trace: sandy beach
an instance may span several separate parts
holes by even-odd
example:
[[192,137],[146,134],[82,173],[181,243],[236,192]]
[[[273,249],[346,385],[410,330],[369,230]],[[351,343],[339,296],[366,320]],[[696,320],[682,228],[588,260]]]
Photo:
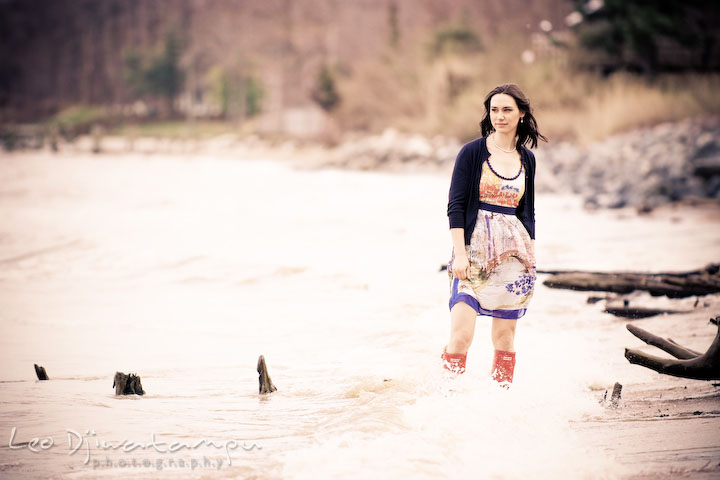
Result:
[[[292,162],[233,156],[105,154],[27,152],[0,155],[0,477],[7,478],[350,478],[718,478],[720,471],[720,384],[668,377],[628,363],[623,355],[625,346],[663,355],[625,330],[626,321],[603,312],[603,303],[587,304],[588,293],[548,289],[539,282],[528,314],[518,324],[516,378],[510,391],[501,390],[487,377],[492,354],[488,321],[479,320],[465,376],[450,380],[441,369],[439,354],[448,337],[448,274],[438,271],[451,252],[445,212],[450,171],[381,173],[299,169]],[[720,208],[716,205],[663,207],[643,216],[630,209],[585,211],[580,198],[570,195],[539,195],[536,208],[538,269],[678,271],[695,269],[720,259]],[[693,349],[705,352],[718,330],[707,320],[720,314],[720,295],[674,300],[638,296],[634,301],[672,306],[687,313],[634,320],[634,324]],[[115,397],[111,379],[117,370],[140,374],[146,396]],[[278,391],[268,396],[258,396],[256,361],[263,353]],[[608,408],[599,401],[616,381],[624,385],[619,408]],[[36,381],[33,363],[45,366],[51,381]]]

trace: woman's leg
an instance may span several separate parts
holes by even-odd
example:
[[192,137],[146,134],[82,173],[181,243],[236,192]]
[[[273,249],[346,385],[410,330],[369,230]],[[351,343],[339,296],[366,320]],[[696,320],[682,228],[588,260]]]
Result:
[[473,339],[477,314],[475,310],[466,303],[461,301],[456,303],[452,308],[450,313],[451,323],[450,339],[446,351],[449,353],[457,353],[466,354],[469,349]]
[[511,319],[493,318],[492,323],[491,336],[493,345],[496,350],[508,351],[509,352],[514,352],[514,339],[517,320]]
[[442,353],[443,365],[445,369],[457,374],[461,374],[465,372],[467,352],[472,342],[477,314],[476,311],[467,304],[463,302],[458,302],[451,308],[451,323],[450,340]]
[[491,374],[493,379],[502,383],[507,389],[512,382],[514,372],[515,362],[514,339],[517,320],[513,320],[497,318],[493,318],[491,334],[493,344],[495,349],[492,370]]

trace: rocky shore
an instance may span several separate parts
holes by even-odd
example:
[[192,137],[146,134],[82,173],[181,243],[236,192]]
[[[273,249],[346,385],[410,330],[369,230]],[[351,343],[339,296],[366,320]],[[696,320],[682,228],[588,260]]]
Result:
[[713,199],[720,202],[720,118],[716,117],[661,124],[655,127],[633,131],[626,134],[612,137],[584,149],[567,143],[544,145],[538,150],[538,190],[556,192],[570,191],[582,195],[588,207],[615,208],[630,206],[648,210],[667,203],[684,200]]
[[[566,142],[542,143],[535,152],[538,162],[536,184],[538,193],[577,193],[583,197],[587,208],[611,208],[634,207],[641,211],[648,211],[661,205],[679,201],[694,202],[703,201],[720,202],[720,117],[705,117],[658,125],[615,136],[585,147]],[[21,148],[103,153],[179,154],[204,155],[227,154],[243,158],[272,158],[291,162],[299,168],[337,168],[359,170],[408,171],[435,171],[447,173],[451,168],[462,143],[457,139],[440,136],[428,138],[418,134],[405,134],[393,129],[388,129],[378,135],[347,134],[337,145],[330,147],[315,142],[297,140],[269,141],[256,136],[243,137],[230,133],[209,139],[125,137],[97,133],[79,137],[73,142],[52,141],[36,138],[15,143]]]
[[[536,186],[539,193],[578,193],[585,199],[585,205],[590,208],[610,208],[635,207],[642,211],[647,211],[664,204],[680,201],[704,201],[708,199],[720,202],[720,117],[688,120],[637,130],[584,147],[565,142],[541,144],[536,151],[537,165]],[[345,141],[325,158],[328,165],[358,169],[451,168],[461,144],[456,140],[439,137],[429,140],[417,135],[403,135],[394,131],[386,131],[383,135]]]

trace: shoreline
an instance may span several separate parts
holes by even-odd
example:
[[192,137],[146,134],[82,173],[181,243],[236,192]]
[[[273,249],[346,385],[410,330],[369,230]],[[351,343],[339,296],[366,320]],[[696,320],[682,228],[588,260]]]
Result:
[[[630,206],[643,213],[674,202],[700,203],[711,202],[720,205],[720,117],[709,115],[644,128],[613,136],[586,146],[563,142],[538,145],[534,152],[537,160],[536,189],[537,193],[572,193],[582,195],[586,207],[619,209]],[[380,134],[348,134],[335,144],[330,145],[308,139],[288,138],[273,141],[254,135],[227,133],[207,138],[197,138],[190,135],[179,137],[148,137],[95,134],[79,136],[73,142],[55,141],[51,146],[42,141],[40,150],[21,150],[39,154],[86,154],[120,156],[124,155],[200,157],[212,156],[242,159],[263,159],[286,163],[299,170],[331,170],[442,174],[450,176],[456,156],[463,144],[456,138],[437,136],[430,138],[417,134],[403,133],[389,127]]]

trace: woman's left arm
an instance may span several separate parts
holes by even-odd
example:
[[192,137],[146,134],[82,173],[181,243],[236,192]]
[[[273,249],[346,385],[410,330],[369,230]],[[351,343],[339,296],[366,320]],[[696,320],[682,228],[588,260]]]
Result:
[[535,231],[535,183],[536,163],[534,154],[529,150],[527,150],[531,169],[531,182],[532,190],[531,188],[530,209],[530,221],[532,225],[532,243],[534,249]]

